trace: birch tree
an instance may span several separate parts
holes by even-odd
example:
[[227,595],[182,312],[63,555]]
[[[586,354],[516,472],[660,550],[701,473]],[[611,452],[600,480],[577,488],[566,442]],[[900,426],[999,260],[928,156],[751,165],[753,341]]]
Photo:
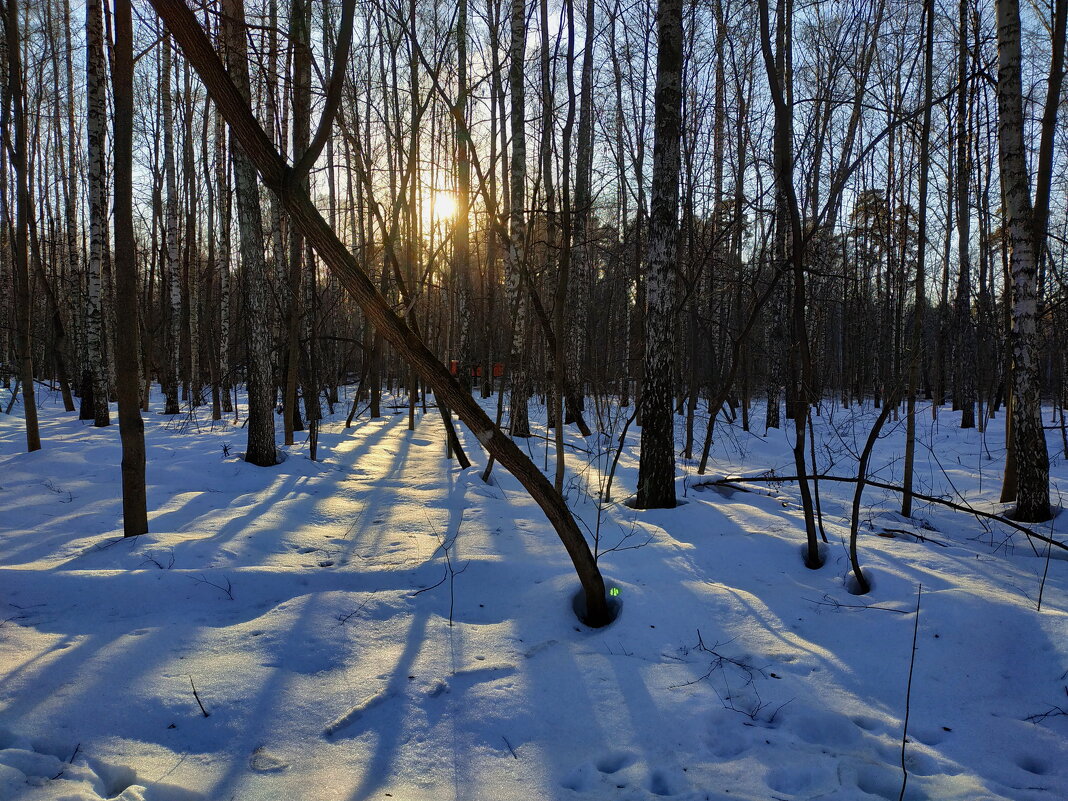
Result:
[[[244,272],[245,307],[248,336],[245,365],[248,400],[248,431],[245,461],[261,466],[271,466],[277,463],[274,416],[274,384],[271,371],[267,297],[267,272],[264,258],[262,217],[255,169],[232,134],[231,149],[235,177],[241,256]],[[227,63],[231,79],[247,104],[251,97],[249,81],[245,18],[243,0],[223,0],[223,38],[226,45]]]
[[1011,462],[1006,473],[1006,484],[1012,480],[1015,466],[1015,518],[1026,522],[1049,520],[1049,461],[1041,417],[1039,359],[1037,337],[1038,307],[1037,258],[1045,243],[1045,232],[1036,237],[1024,135],[1025,127],[1021,72],[1021,26],[1018,0],[996,0],[998,56],[997,104],[999,117],[998,151],[1003,204],[1009,247],[1009,266],[1012,285],[1011,349],[1012,363],[1011,388]]
[[671,508],[676,506],[673,407],[675,287],[678,268],[678,233],[683,50],[682,0],[659,0],[657,8],[657,67],[656,71],[653,170],[645,277],[646,288],[645,347],[642,388],[639,405],[642,424],[641,449],[636,506],[640,508]]
[[172,83],[172,50],[169,35],[162,42],[162,70],[160,91],[163,117],[163,150],[165,181],[166,311],[165,318],[168,322],[165,338],[166,346],[164,373],[161,379],[166,396],[164,414],[173,415],[180,413],[179,403],[181,323],[181,291],[178,236],[178,196],[174,144],[174,103]]

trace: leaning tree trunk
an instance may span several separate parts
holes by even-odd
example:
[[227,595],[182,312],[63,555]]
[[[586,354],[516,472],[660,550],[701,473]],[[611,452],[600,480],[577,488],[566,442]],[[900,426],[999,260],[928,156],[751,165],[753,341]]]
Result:
[[1012,358],[1012,448],[1015,459],[1017,485],[1015,519],[1027,522],[1049,520],[1049,463],[1040,410],[1040,378],[1037,342],[1038,296],[1034,224],[1024,143],[1024,122],[1021,83],[1021,26],[1018,0],[999,0],[996,4],[999,63],[997,97],[999,117],[999,162],[1006,230],[1008,234],[1012,288],[1011,352]]
[[683,49],[682,0],[659,0],[657,12],[658,29],[657,72],[654,100],[655,113],[653,167],[646,272],[646,321],[642,392],[639,403],[642,424],[641,447],[636,505],[640,508],[670,508],[676,505],[674,481],[674,430],[672,387],[674,368],[675,275],[678,269],[678,228]]
[[247,94],[238,90],[230,80],[193,14],[182,0],[152,0],[152,5],[165,21],[231,126],[232,134],[261,174],[265,184],[281,199],[290,219],[359,304],[371,322],[415,368],[437,396],[454,409],[492,455],[519,480],[546,514],[569,554],[583,588],[585,599],[585,622],[595,628],[611,621],[603,579],[591,552],[561,495],[513,441],[504,435],[470,395],[461,388],[437,357],[394,311],[312,203],[306,192],[289,180],[290,170],[253,116]]

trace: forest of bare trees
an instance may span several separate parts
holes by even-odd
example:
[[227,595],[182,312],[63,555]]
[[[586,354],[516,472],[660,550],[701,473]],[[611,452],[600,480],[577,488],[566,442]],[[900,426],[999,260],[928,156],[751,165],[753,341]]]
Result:
[[[146,531],[142,414],[202,414],[246,423],[248,462],[274,465],[278,428],[286,444],[306,429],[314,459],[318,420],[340,407],[343,386],[353,386],[354,414],[387,415],[382,392],[406,392],[409,419],[437,404],[452,452],[467,462],[452,428],[456,414],[539,501],[567,546],[591,599],[605,596],[587,547],[559,495],[567,455],[559,423],[608,433],[608,409],[621,407],[642,429],[638,507],[674,507],[676,460],[705,465],[721,414],[756,432],[789,425],[809,544],[806,564],[819,566],[809,416],[868,400],[901,418],[959,409],[965,428],[1009,415],[1009,457],[1001,496],[1024,522],[1051,515],[1044,427],[1064,427],[1068,364],[1066,122],[1061,108],[1068,0],[1024,5],[1015,0],[880,0],[799,4],[789,0],[461,0],[449,4],[418,0],[134,0],[4,0],[5,35],[0,42],[0,373],[4,412],[23,406],[29,450],[49,446],[38,436],[34,393],[58,389],[68,410],[101,427],[111,423],[108,400],[118,400],[128,484],[127,534]],[[532,434],[528,408],[541,405],[556,432],[555,488],[512,441]],[[502,413],[495,422],[476,401],[500,392]],[[910,513],[912,456],[906,456],[903,514]],[[155,382],[165,403],[148,403]]]

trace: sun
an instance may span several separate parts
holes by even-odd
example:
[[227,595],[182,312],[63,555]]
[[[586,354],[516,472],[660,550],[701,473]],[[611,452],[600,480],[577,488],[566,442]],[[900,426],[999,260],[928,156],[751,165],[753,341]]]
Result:
[[440,220],[451,220],[456,214],[458,205],[455,195],[450,192],[440,191],[434,194],[432,201],[432,208],[433,216]]

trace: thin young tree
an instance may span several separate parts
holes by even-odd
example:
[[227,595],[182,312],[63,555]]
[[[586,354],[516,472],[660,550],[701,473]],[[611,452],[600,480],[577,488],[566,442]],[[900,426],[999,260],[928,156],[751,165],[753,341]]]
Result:
[[528,411],[529,386],[524,363],[523,343],[526,337],[526,291],[522,280],[526,257],[526,187],[525,52],[527,37],[525,0],[512,0],[511,18],[510,62],[508,76],[511,107],[510,111],[511,141],[509,208],[509,234],[507,258],[508,300],[512,314],[511,350],[508,367],[510,378],[510,432],[513,437],[526,437],[530,435]]
[[958,19],[958,42],[956,124],[956,207],[958,278],[953,305],[954,351],[953,369],[954,404],[961,409],[961,428],[975,428],[976,378],[976,335],[971,309],[972,280],[971,247],[971,207],[970,192],[972,167],[969,144],[971,110],[969,104],[971,85],[968,41],[969,19],[969,0],[959,0]]
[[166,303],[165,319],[168,323],[164,339],[167,349],[165,359],[163,386],[165,394],[165,414],[174,415],[180,412],[179,401],[181,334],[181,290],[178,235],[179,228],[178,209],[178,194],[174,146],[174,102],[172,81],[173,63],[172,47],[169,36],[165,36],[162,43],[162,57],[160,93],[163,119],[163,151],[165,183]]
[[906,440],[901,514],[911,518],[916,442],[916,409],[925,304],[926,264],[930,154],[930,141],[933,99],[934,13],[933,0],[924,0],[925,39],[924,50],[924,79],[923,112],[920,136],[919,175],[918,246],[914,287],[913,325],[908,353],[909,360],[908,369]]
[[[793,398],[793,418],[795,433],[793,452],[805,522],[807,543],[805,555],[805,566],[815,570],[822,565],[815,522],[813,501],[808,481],[805,446],[810,397],[813,386],[806,317],[806,291],[805,238],[802,232],[801,210],[794,185],[793,99],[790,81],[789,59],[783,47],[778,47],[778,59],[772,48],[768,0],[758,0],[762,53],[774,107],[775,127],[773,150],[777,191],[785,208],[789,229],[788,260],[783,269],[788,269],[793,279],[791,311]],[[777,9],[777,37],[789,40],[792,18],[792,0],[780,0]]]
[[[41,448],[34,383],[32,331],[33,319],[29,272],[29,224],[30,202],[27,157],[27,113],[23,83],[24,78],[21,54],[22,41],[20,34],[19,8],[17,0],[8,0],[4,17],[7,58],[7,77],[6,96],[2,111],[3,121],[2,125],[4,149],[11,151],[16,185],[15,229],[13,238],[16,293],[16,337],[15,345],[18,359],[26,428],[27,450],[31,452]],[[10,141],[13,127],[14,143]]]

